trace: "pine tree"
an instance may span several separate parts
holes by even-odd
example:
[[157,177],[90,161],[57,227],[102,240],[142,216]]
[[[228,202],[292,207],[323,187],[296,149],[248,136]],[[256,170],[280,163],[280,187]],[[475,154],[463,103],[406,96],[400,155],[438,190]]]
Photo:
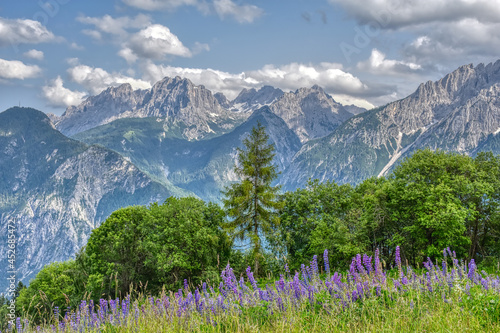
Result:
[[223,203],[228,215],[232,220],[225,225],[233,237],[242,240],[248,237],[252,244],[255,261],[255,268],[254,273],[258,275],[259,261],[262,249],[262,243],[261,236],[269,235],[273,226],[279,223],[276,212],[282,205],[278,198],[278,192],[282,186],[271,186],[278,175],[277,168],[272,162],[275,155],[274,150],[274,145],[268,143],[269,138],[260,122],[253,128],[249,136],[243,140],[244,149],[238,148],[237,164],[235,166],[235,173],[240,177],[241,181],[226,188]]

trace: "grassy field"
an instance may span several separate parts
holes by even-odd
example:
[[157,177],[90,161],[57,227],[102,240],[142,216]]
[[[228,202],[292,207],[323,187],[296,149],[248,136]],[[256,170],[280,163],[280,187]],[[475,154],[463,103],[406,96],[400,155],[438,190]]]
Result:
[[31,325],[28,319],[18,319],[16,327],[10,330],[17,332],[252,332],[500,332],[500,277],[478,270],[473,260],[469,263],[459,262],[448,249],[441,263],[426,262],[423,269],[417,271],[402,265],[397,255],[395,268],[389,272],[385,270],[377,255],[373,257],[357,255],[353,260],[349,271],[329,273],[328,260],[321,275],[315,256],[309,266],[303,266],[301,272],[290,273],[267,285],[258,284],[249,268],[245,277],[236,277],[229,266],[222,271],[220,284],[212,287],[205,284],[197,287],[187,285],[175,292],[163,293],[156,297],[140,294],[132,301],[128,298],[120,300],[100,300],[99,304],[83,301],[78,309],[62,314],[59,309],[54,309],[54,314],[47,316],[46,324],[39,327]]

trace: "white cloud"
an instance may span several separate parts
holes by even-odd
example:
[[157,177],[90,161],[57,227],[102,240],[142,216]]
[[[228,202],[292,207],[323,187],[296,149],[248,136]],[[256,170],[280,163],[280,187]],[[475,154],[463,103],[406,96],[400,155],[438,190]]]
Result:
[[126,47],[122,49],[117,53],[118,55],[126,60],[128,64],[131,64],[137,61],[138,57],[130,48]]
[[150,83],[143,80],[135,79],[117,72],[110,73],[101,68],[96,68],[83,65],[78,65],[68,69],[68,73],[71,80],[81,85],[93,95],[97,95],[103,90],[111,86],[118,86],[124,83],[130,83],[134,89],[146,89],[151,87]]
[[76,50],[84,50],[84,47],[74,42],[73,41],[70,45],[70,48]]
[[469,56],[497,56],[500,52],[500,23],[487,23],[478,21],[474,19],[466,19],[459,21],[446,24],[437,23],[432,25],[429,29],[420,31],[419,36],[403,49],[404,53],[407,57],[424,62],[432,62],[437,60],[450,59],[463,59]]
[[127,5],[144,10],[150,11],[163,10],[172,10],[177,8],[181,6],[190,5],[195,6],[199,4],[199,0],[122,0]]
[[19,79],[23,80],[29,78],[37,77],[41,73],[41,69],[35,65],[27,65],[20,61],[14,60],[10,61],[8,60],[0,59],[0,78],[7,79]]
[[369,92],[370,88],[359,79],[350,73],[344,71],[341,65],[333,63],[322,63],[318,65],[310,64],[291,63],[287,65],[276,67],[273,65],[267,65],[256,71],[252,71],[245,73],[249,76],[260,82],[265,82],[268,84],[284,89],[288,89],[292,90],[301,87],[308,87],[316,84],[322,87],[327,91],[339,94],[360,95],[364,95]]
[[233,18],[240,23],[251,23],[255,20],[263,15],[264,11],[260,8],[254,5],[239,5],[235,3],[231,0],[214,0],[213,4],[216,12],[220,16],[218,17],[224,18],[228,16]]
[[142,14],[138,14],[134,19],[127,16],[114,18],[109,15],[105,15],[102,17],[89,17],[83,16],[77,17],[78,21],[85,24],[93,25],[96,29],[92,30],[84,30],[85,33],[96,39],[101,39],[102,37],[101,33],[105,33],[123,37],[127,36],[127,29],[138,29],[146,27],[151,23],[151,19],[149,16]]
[[99,31],[90,29],[85,29],[81,31],[83,32],[82,33],[96,40],[100,40],[102,39],[102,35]]
[[469,18],[475,19],[484,22],[499,22],[500,18],[500,0],[415,0],[411,1],[403,0],[329,0],[330,3],[340,5],[361,24],[367,24],[371,22],[377,22],[381,28],[394,29],[409,26],[416,26],[433,22],[454,22]]
[[25,57],[37,60],[43,60],[44,56],[44,53],[41,51],[34,49],[32,49],[22,54],[25,56]]
[[367,39],[382,42],[379,44],[389,44],[384,39],[386,31],[390,31],[390,42],[395,45],[394,40],[411,40],[413,34],[413,41],[402,43],[401,53],[404,57],[400,63],[393,63],[389,60],[383,59],[379,66],[374,66],[368,62],[360,63],[360,67],[371,68],[373,72],[389,67],[393,76],[398,72],[407,70],[408,64],[417,64],[421,66],[420,72],[444,74],[465,63],[490,61],[498,57],[500,50],[500,0],[414,0],[410,1],[402,0],[328,0],[332,4],[340,6],[361,25],[367,25],[359,31],[366,32]]
[[153,24],[135,34],[131,37],[119,54],[129,62],[134,61],[134,59],[141,58],[161,60],[170,55],[186,57],[191,57],[192,53],[188,48],[184,46],[177,36],[172,33],[167,27],[159,24]]
[[0,17],[0,46],[7,45],[30,44],[35,44],[54,41],[56,39],[55,35],[39,22],[37,21],[26,19],[8,19]]
[[405,76],[409,74],[413,74],[422,69],[422,66],[418,64],[410,62],[401,61],[386,59],[385,54],[376,49],[373,49],[369,58],[369,59],[363,62],[359,62],[357,65],[358,69],[369,72],[373,74],[379,75],[398,76]]
[[143,65],[144,80],[154,83],[166,76],[171,77],[179,76],[187,78],[196,84],[202,84],[212,91],[224,93],[229,99],[234,99],[243,88],[258,88],[264,85],[271,85],[286,90],[295,90],[302,87],[309,87],[316,84],[324,88],[328,93],[340,96],[345,101],[349,95],[352,102],[356,101],[357,105],[371,105],[363,99],[368,96],[378,96],[393,93],[393,87],[389,88],[385,86],[377,89],[372,88],[353,75],[342,70],[342,65],[331,63],[323,63],[315,65],[294,63],[277,67],[270,64],[258,70],[239,73],[231,73],[210,69],[187,68],[159,65],[149,62]]
[[86,93],[78,91],[72,91],[68,89],[63,86],[63,81],[59,75],[57,78],[53,80],[47,85],[42,87],[42,95],[46,100],[48,105],[52,107],[68,107],[73,105],[77,105],[81,103],[86,95]]

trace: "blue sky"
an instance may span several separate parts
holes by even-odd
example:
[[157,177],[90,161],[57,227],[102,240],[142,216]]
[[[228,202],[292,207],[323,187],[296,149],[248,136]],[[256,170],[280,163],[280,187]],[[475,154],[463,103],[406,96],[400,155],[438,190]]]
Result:
[[0,3],[0,111],[15,105],[31,106],[46,112],[61,114],[67,107],[80,103],[86,96],[95,95],[107,87],[129,82],[137,89],[146,89],[165,76],[183,76],[216,92],[222,92],[231,100],[241,89],[273,85],[286,91],[319,84],[339,102],[369,107],[380,105],[404,97],[415,90],[421,82],[438,79],[461,65],[492,62],[500,58],[500,0],[443,0],[425,1],[379,0],[375,1],[359,0],[112,0],[108,1],[48,0],[19,0]]

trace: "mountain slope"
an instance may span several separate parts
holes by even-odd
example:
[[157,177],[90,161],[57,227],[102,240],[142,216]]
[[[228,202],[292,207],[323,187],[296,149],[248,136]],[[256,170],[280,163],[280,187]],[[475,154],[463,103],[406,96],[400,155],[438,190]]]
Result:
[[[91,230],[97,226],[112,212],[121,207],[138,204],[145,204],[158,200],[162,201],[172,194],[165,187],[155,182],[120,155],[103,147],[87,145],[66,137],[55,129],[46,115],[39,111],[27,108],[12,108],[0,114],[0,209],[2,236],[0,242],[0,251],[6,253],[7,222],[15,219],[17,228],[17,246],[16,251],[18,278],[27,283],[43,265],[53,261],[66,260],[85,244]],[[6,288],[5,271],[0,274],[0,290]],[[0,263],[7,268],[7,261],[5,256]]]
[[233,171],[237,153],[235,148],[242,145],[242,140],[259,121],[265,126],[270,137],[270,141],[276,145],[276,155],[275,162],[280,170],[285,170],[294,155],[300,148],[300,140],[287,126],[285,122],[270,111],[269,107],[263,107],[255,112],[242,124],[229,133],[210,139],[199,141],[188,141],[172,136],[155,119],[124,119],[78,134],[74,138],[90,144],[100,144],[116,151],[130,159],[137,166],[159,182],[170,182],[176,186],[192,192],[204,199],[218,201],[220,197],[220,192],[229,182],[237,180]]
[[[481,64],[475,68],[471,65],[463,66],[438,81],[421,84],[415,92],[406,98],[358,115],[350,119],[325,138],[307,142],[297,154],[281,180],[290,189],[304,185],[309,176],[322,180],[331,179],[343,183],[357,183],[369,177],[386,174],[403,157],[407,156],[416,149],[428,147],[432,149],[443,149],[468,154],[475,154],[479,149],[494,148],[494,144],[487,144],[488,139],[492,143],[500,126],[500,112],[498,95],[500,84],[500,60],[495,63],[485,66]],[[497,149],[494,153],[500,153]]]

